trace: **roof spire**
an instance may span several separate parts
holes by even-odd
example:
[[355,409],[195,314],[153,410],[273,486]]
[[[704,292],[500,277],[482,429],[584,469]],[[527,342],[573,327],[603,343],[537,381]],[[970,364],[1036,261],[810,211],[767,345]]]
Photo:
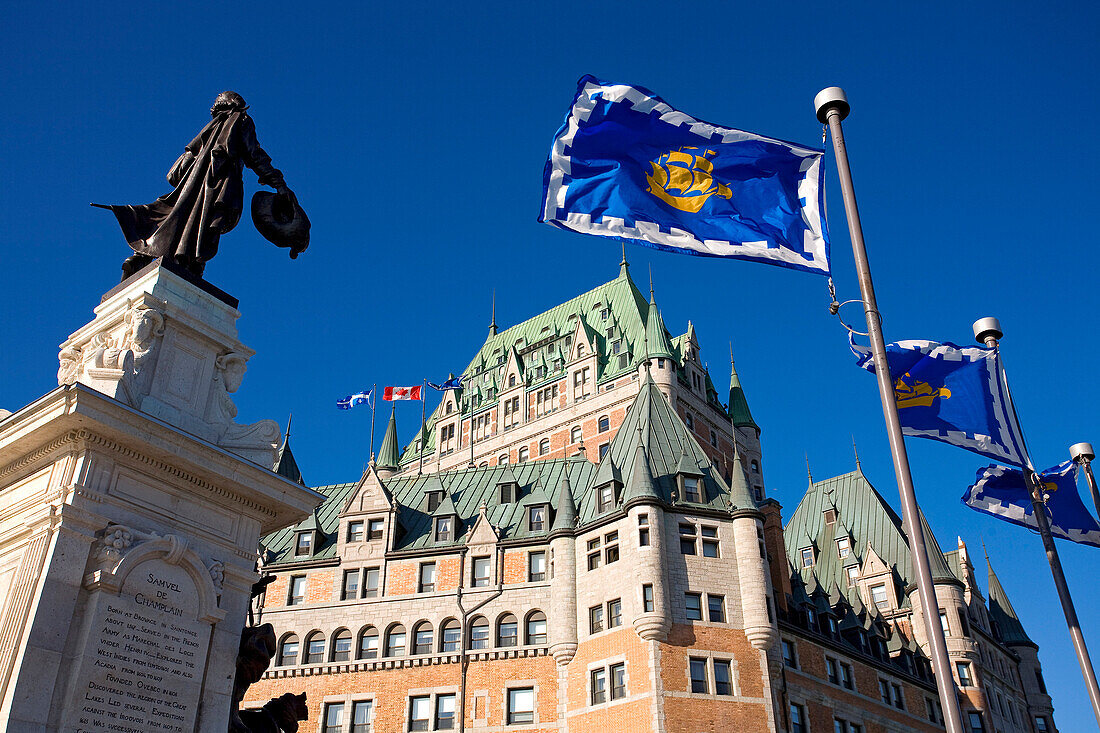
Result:
[[491,323],[489,327],[489,335],[494,337],[497,333],[497,326],[495,318],[495,287],[492,291],[492,302],[491,311],[492,315],[491,319]]
[[650,295],[650,303],[653,304],[655,300],[654,295],[654,289],[652,269],[652,265],[650,262],[649,267],[649,273]]
[[731,421],[735,427],[753,427],[759,436],[759,429],[752,417],[745,395],[735,368],[733,357],[732,342],[730,342],[731,360],[731,370],[728,412]]
[[627,260],[625,248],[625,240],[621,240],[622,252],[622,258],[620,264],[620,277],[626,275],[629,267],[629,264]]
[[804,453],[807,471],[808,478],[811,489],[814,483],[813,480],[812,475],[810,467],[810,463],[808,457],[808,452]]
[[305,485],[302,475],[291,450],[289,443],[291,416],[288,419],[287,427],[283,442],[278,451],[272,470],[279,475],[289,480],[300,484]]
[[854,434],[851,435],[853,449],[857,471],[861,471],[861,464],[860,459],[858,454],[858,450],[854,436]]
[[380,449],[376,465],[380,469],[388,469],[396,471],[399,466],[400,459],[398,447],[396,422],[395,417],[395,408],[396,404],[394,401],[391,405],[391,414]]
[[284,442],[289,440],[290,433],[292,420],[292,412],[288,416],[288,420],[284,438]]

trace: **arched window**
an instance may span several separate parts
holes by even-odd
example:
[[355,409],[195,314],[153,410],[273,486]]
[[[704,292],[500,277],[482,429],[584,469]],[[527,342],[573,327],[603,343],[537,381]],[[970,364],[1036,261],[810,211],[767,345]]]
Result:
[[498,458],[498,465],[505,465],[509,463],[509,457],[508,453],[503,453]]
[[509,374],[508,386],[513,388],[516,384],[516,376],[515,374],[511,374],[510,376]]
[[584,357],[585,350],[583,342],[578,342],[577,349],[577,357]]
[[571,429],[570,439],[571,443],[575,443],[581,440],[582,435],[582,431],[580,426],[576,426]]
[[404,626],[400,624],[396,624],[389,629],[386,634],[385,657],[392,657],[402,656],[405,654],[406,640],[406,631]]
[[498,621],[497,636],[497,646],[502,647],[512,647],[518,645],[518,621],[515,615],[509,613],[500,617]]
[[539,446],[539,454],[540,456],[548,454],[550,450],[550,440],[547,438],[545,438],[540,441]]
[[360,632],[357,654],[357,659],[376,659],[379,655],[379,637],[377,629],[372,626],[368,626]]
[[416,624],[413,628],[413,654],[430,654],[433,650],[433,627],[428,621],[423,621]]
[[277,666],[292,666],[297,664],[299,649],[299,637],[295,634],[289,634],[280,642]]
[[482,461],[478,466],[482,468],[490,466],[489,465],[488,461]]
[[598,421],[598,431],[602,433],[609,430],[609,417],[605,415],[600,417]]
[[527,615],[526,624],[526,632],[525,645],[542,645],[547,643],[547,622],[545,614],[540,611],[534,611]]
[[470,626],[469,646],[470,650],[489,649],[489,639],[490,625],[488,620],[483,616],[478,616],[472,620]]
[[306,653],[304,663],[309,664],[315,664],[325,662],[325,638],[321,632],[312,632],[307,638],[305,643]]
[[529,449],[526,447],[521,447],[518,452],[518,463],[526,462],[529,458]]
[[338,630],[333,638],[333,642],[330,661],[335,662],[347,661],[351,659],[352,638],[352,634],[347,628]]
[[457,620],[452,618],[444,621],[440,628],[440,652],[455,652],[459,651],[461,631],[460,625]]

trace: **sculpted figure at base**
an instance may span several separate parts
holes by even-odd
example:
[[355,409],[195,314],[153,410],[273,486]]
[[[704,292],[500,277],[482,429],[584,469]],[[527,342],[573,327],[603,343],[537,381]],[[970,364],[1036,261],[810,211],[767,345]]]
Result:
[[248,106],[239,93],[227,91],[219,94],[211,110],[212,119],[187,146],[167,175],[173,191],[146,205],[92,205],[113,211],[134,254],[123,263],[123,280],[158,257],[175,263],[196,277],[201,277],[206,263],[216,255],[221,236],[236,227],[243,210],[244,198],[242,171],[245,165],[256,173],[260,184],[274,188],[278,193],[258,192],[252,200],[252,216],[259,232],[277,246],[290,248],[293,259],[308,246],[310,223],[296,198],[257,140],[254,122],[247,112]]
[[306,693],[296,695],[289,693],[272,699],[259,710],[239,711],[239,706],[249,686],[258,681],[269,666],[276,652],[276,638],[273,626],[269,623],[258,626],[251,626],[244,629],[237,659],[229,727],[229,733],[296,733],[299,727],[298,722],[307,719]]

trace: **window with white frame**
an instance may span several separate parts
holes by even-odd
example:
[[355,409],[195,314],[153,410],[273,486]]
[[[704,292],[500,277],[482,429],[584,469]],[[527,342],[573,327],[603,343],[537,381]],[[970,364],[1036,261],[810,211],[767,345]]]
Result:
[[519,396],[504,401],[504,430],[508,430],[520,423]]
[[886,610],[891,606],[887,592],[886,585],[884,583],[872,585],[870,589],[873,603],[880,610]]
[[547,455],[550,451],[550,440],[547,438],[543,438],[539,443],[539,456]]
[[700,478],[686,475],[683,479],[684,493],[684,500],[689,502],[700,503],[702,500],[700,488]]
[[844,536],[836,540],[838,556],[841,560],[847,558],[851,552],[851,541],[850,537]]
[[361,519],[356,521],[351,521],[348,523],[347,536],[347,542],[361,542],[364,538],[364,523]]
[[343,724],[344,702],[325,703],[322,720],[321,733],[341,733]]
[[420,563],[418,590],[419,593],[427,593],[435,591],[436,579],[436,562]]
[[812,547],[805,547],[800,549],[800,556],[803,569],[814,566],[815,560]]
[[535,693],[533,687],[523,687],[508,689],[506,720],[507,725],[530,723],[534,723],[535,703]]
[[370,733],[373,716],[373,700],[361,700],[352,702],[352,718],[351,733]]
[[697,592],[684,592],[685,613],[687,620],[702,620],[702,594]]
[[[590,367],[585,367],[573,373],[573,397],[574,401],[583,399],[590,395]],[[578,354],[582,348],[578,346]]]
[[540,417],[557,409],[558,401],[558,385],[555,384],[548,387],[538,390],[535,395],[535,416]]
[[540,582],[546,580],[546,555],[545,551],[533,551],[528,554],[528,582]]
[[472,563],[472,587],[488,587],[490,584],[490,557],[474,557]]
[[529,448],[526,446],[522,446],[518,451],[517,461],[520,463],[527,462],[529,459]]
[[305,601],[306,593],[306,575],[295,575],[290,577],[288,585],[289,590],[287,606],[301,605]]

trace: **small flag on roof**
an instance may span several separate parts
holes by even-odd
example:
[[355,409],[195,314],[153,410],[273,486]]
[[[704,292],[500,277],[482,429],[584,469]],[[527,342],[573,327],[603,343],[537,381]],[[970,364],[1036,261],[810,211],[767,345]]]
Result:
[[389,401],[414,400],[421,400],[422,385],[418,385],[411,387],[402,387],[386,386],[384,392],[384,400]]
[[440,384],[430,382],[426,383],[433,388],[439,391],[457,390],[462,388],[462,376],[457,376],[451,375],[449,379]]
[[[1087,510],[1077,490],[1077,465],[1072,461],[1067,461],[1038,474],[1044,490],[1045,504],[1053,536],[1100,548],[1100,526]],[[1023,471],[994,464],[978,470],[976,483],[968,488],[962,499],[963,503],[976,510],[1022,526],[1038,529],[1030,493]]]
[[349,410],[358,405],[365,404],[369,405],[373,390],[367,390],[347,396],[337,401],[337,408],[343,410]]
[[572,231],[632,240],[650,247],[695,255],[740,258],[826,274],[830,272],[828,235],[824,215],[824,150],[703,122],[675,109],[645,88],[604,82],[587,75],[580,80],[574,102],[555,138],[545,169],[541,221]]

